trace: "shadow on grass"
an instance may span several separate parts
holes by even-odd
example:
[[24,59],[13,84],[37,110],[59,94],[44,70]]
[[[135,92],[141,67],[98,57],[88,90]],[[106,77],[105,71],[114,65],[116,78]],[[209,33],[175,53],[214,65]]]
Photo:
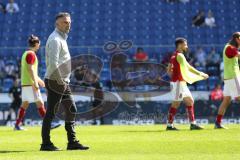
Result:
[[173,133],[178,132],[195,132],[204,131],[208,130],[206,131],[212,130],[214,130],[210,128],[206,128],[202,130],[191,130],[187,128],[180,128],[179,130],[175,131],[166,131],[165,129],[159,130],[161,129],[157,130],[133,130],[121,131],[121,132],[136,133],[160,133],[167,132],[165,133],[171,132],[175,132]]
[[152,133],[150,132],[154,133],[155,132],[156,133],[165,132],[165,130],[129,130],[127,131],[120,131],[122,132],[135,133]]
[[2,154],[7,153],[5,154],[10,153],[16,153],[27,152],[25,151],[13,151],[7,150],[9,151],[5,150],[1,151],[0,149],[0,154]]

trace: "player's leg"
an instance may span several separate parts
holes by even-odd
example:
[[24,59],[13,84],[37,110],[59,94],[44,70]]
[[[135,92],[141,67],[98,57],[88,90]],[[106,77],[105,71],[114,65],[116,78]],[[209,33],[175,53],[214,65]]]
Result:
[[174,122],[174,118],[177,112],[177,110],[179,107],[181,103],[181,101],[173,101],[170,108],[169,107],[168,116],[167,126],[166,130],[178,130],[176,129],[178,128],[174,127],[173,122]]
[[194,109],[194,101],[192,97],[185,97],[183,100],[186,107],[187,114],[188,116],[189,122],[195,124],[195,120]]
[[28,109],[29,103],[28,101],[23,101],[21,107],[19,109],[16,121],[14,130],[23,130],[23,128],[19,126],[23,119],[25,115],[25,114],[27,107]]
[[46,113],[46,110],[44,106],[44,102],[40,100],[38,100],[37,102],[36,100],[36,104],[38,111],[38,112],[41,118],[45,118],[44,117]]
[[169,107],[168,115],[168,119],[167,126],[166,130],[177,130],[177,128],[175,128],[173,124],[174,118],[177,112],[177,108],[180,106],[182,99],[183,101],[182,94],[182,83],[178,81],[176,82],[172,82],[170,83],[171,87],[171,93],[173,101],[170,108]]
[[223,117],[227,109],[231,102],[231,96],[224,96],[223,100],[219,108],[217,117],[216,118],[215,125],[215,129],[226,129],[221,123]]
[[224,80],[224,86],[223,93],[224,97],[222,102],[218,110],[218,114],[216,118],[215,125],[214,129],[227,129],[221,123],[223,117],[227,109],[230,104],[233,97],[239,97],[239,78],[234,79]]
[[14,113],[14,109],[12,107],[13,104],[12,103],[8,112],[7,118],[5,122],[5,124],[6,126],[7,122],[11,120],[11,114]]
[[197,130],[202,129],[204,128],[196,124],[195,120],[194,107],[194,101],[191,95],[187,97],[185,97],[183,98],[184,104],[185,104],[188,117],[190,124],[190,129],[193,130]]
[[[46,111],[43,100],[42,99],[41,97],[39,101],[38,99],[36,102],[36,104],[38,111],[38,112],[41,118],[44,118],[46,114]],[[51,125],[51,129],[54,129],[62,125],[60,123],[56,123],[52,122]]]
[[15,99],[11,104],[8,112],[7,118],[5,122],[5,124],[6,126],[7,122],[11,120],[11,114],[14,113],[14,110],[16,103]]

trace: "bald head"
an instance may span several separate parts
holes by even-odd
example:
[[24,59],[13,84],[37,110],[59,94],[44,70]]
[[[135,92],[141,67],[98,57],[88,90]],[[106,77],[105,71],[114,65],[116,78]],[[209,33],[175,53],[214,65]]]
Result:
[[57,14],[55,20],[56,18],[56,23],[55,21],[56,26],[61,32],[65,33],[69,33],[71,26],[71,18],[69,13],[65,12],[61,12]]

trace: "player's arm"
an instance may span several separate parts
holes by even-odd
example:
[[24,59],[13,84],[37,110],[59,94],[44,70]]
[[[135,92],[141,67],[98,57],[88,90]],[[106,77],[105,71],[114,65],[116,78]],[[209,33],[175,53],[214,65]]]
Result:
[[41,87],[45,87],[45,84],[43,80],[38,76],[38,83]]
[[39,89],[38,80],[38,76],[34,74],[33,65],[32,64],[28,64],[27,66],[29,74],[30,74],[30,78],[34,81],[33,88],[34,86],[35,90],[38,90]]
[[209,77],[208,74],[207,74],[203,72],[199,71],[192,66],[188,63],[188,67],[190,71],[203,77],[205,78],[203,79],[207,79]]
[[173,67],[171,63],[169,63],[167,67],[167,73],[171,78],[173,70],[172,67]]
[[232,58],[238,56],[236,57],[240,58],[240,53],[237,48],[231,46],[227,47],[227,48],[225,53],[228,58]]
[[207,79],[209,76],[206,74],[200,71],[199,71],[189,64],[183,54],[178,54],[177,59],[178,63],[182,64],[189,70],[193,73],[194,73],[201,76],[205,79]]

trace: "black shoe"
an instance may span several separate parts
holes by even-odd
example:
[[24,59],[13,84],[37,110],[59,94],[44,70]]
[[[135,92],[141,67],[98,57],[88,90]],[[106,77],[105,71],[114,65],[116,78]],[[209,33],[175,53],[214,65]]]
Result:
[[174,126],[167,126],[166,130],[169,131],[178,131],[178,129]]
[[40,152],[41,151],[59,151],[62,149],[60,149],[53,145],[55,144],[51,143],[49,144],[41,144]]
[[215,125],[214,129],[229,129],[219,123],[215,122]]
[[191,124],[190,126],[190,130],[200,130],[205,129],[201,126],[196,124]]
[[90,147],[84,146],[83,145],[78,142],[80,141],[73,141],[75,142],[68,143],[67,148],[67,150],[88,150],[89,148]]

